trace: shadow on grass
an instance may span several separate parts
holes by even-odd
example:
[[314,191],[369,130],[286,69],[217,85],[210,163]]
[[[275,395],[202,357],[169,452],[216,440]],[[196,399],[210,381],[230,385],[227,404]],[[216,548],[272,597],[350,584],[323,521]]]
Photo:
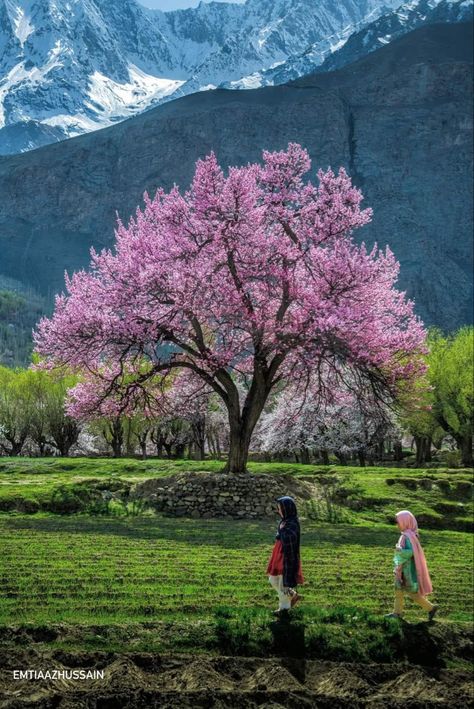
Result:
[[[81,515],[59,516],[18,516],[0,515],[0,525],[11,530],[28,530],[32,532],[100,535],[115,536],[138,540],[159,540],[174,541],[179,543],[221,547],[231,549],[240,549],[272,543],[278,522],[267,520],[257,521],[233,520],[225,519],[195,520],[187,518],[155,517],[118,518],[114,517],[96,517]],[[389,528],[369,523],[365,526],[346,525],[342,524],[330,526],[326,525],[317,526],[313,523],[306,530],[303,522],[302,529],[302,546],[311,547],[385,547],[389,550],[394,546],[398,538],[398,532]],[[429,545],[441,533],[437,531],[424,531],[423,535],[424,543]],[[459,545],[459,540],[450,533],[443,535],[443,545]]]
[[[347,606],[336,606],[331,609],[312,608],[295,610],[279,619],[269,620],[267,612],[257,609],[218,608],[215,613],[215,635],[219,652],[230,655],[257,656],[275,655],[300,660],[306,658],[345,662],[387,662],[402,661],[430,667],[442,667],[446,664],[444,655],[461,656],[470,659],[469,642],[464,643],[465,648],[463,652],[463,632],[434,623],[425,622],[413,624],[377,616],[361,609]],[[472,634],[464,630],[467,640]]]
[[[32,517],[6,516],[0,517],[0,525],[11,531],[22,530],[39,533],[119,536],[139,540],[166,540],[180,543],[222,547],[230,549],[240,549],[272,543],[277,524],[277,520],[253,521],[213,519],[209,520],[194,520],[186,518],[152,517],[132,518],[94,517],[78,515],[64,516]],[[334,546],[392,547],[396,541],[397,534],[389,529],[374,526],[362,527],[348,525],[322,526],[305,530],[303,523],[302,546]]]

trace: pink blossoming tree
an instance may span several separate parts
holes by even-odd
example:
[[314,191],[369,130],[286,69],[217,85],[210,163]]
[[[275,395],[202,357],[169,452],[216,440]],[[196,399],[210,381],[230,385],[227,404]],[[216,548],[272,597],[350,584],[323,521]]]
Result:
[[345,172],[318,171],[316,185],[302,179],[311,167],[307,152],[295,143],[283,152],[263,152],[263,163],[222,171],[213,154],[198,162],[190,189],[182,195],[176,186],[168,193],[159,188],[153,200],[145,194],[145,207],[125,226],[119,222],[114,251],[93,252],[90,272],[80,271],[66,281],[67,293],[57,297],[54,317],[41,320],[36,335],[36,348],[51,366],[64,365],[93,378],[88,406],[104,408],[105,400],[123,410],[158,380],[172,386],[177,369],[184,370],[219,395],[229,415],[230,445],[227,470],[237,474],[245,471],[252,432],[273,389],[287,381],[302,387],[322,369],[347,372],[382,398],[395,396],[400,383],[415,378],[425,333],[405,295],[395,289],[399,265],[388,248],[384,252],[355,244],[351,233],[369,222],[371,210],[361,208],[362,196]]

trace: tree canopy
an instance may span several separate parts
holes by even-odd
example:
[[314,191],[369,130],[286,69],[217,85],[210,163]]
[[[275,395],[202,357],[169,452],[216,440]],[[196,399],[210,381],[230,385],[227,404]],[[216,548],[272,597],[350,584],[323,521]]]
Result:
[[145,207],[126,225],[118,224],[115,249],[92,254],[91,270],[78,272],[66,281],[67,293],[57,297],[54,316],[39,323],[35,345],[51,366],[61,365],[88,373],[90,406],[99,406],[108,399],[120,414],[132,402],[149,397],[157,374],[163,382],[177,369],[185,370],[219,396],[227,409],[230,429],[229,471],[244,472],[251,435],[272,389],[283,381],[304,386],[310,376],[342,386],[347,379],[370,388],[375,397],[395,397],[399,382],[413,379],[419,373],[420,359],[414,356],[422,350],[425,334],[409,300],[395,288],[399,266],[390,250],[368,249],[354,241],[352,232],[368,223],[372,211],[361,208],[362,197],[344,170],[317,172],[317,186],[303,179],[310,168],[308,153],[297,144],[290,144],[286,150],[263,154],[263,163],[230,169],[225,176],[213,154],[197,162],[192,186],[183,195],[176,186],[168,194],[160,188],[152,200],[145,194]]

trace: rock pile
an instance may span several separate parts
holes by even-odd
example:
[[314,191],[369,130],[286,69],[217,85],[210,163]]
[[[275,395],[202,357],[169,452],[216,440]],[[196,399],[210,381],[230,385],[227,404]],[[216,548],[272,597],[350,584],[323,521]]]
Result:
[[275,499],[283,495],[291,495],[299,503],[314,497],[314,487],[308,481],[301,481],[290,476],[281,475],[275,476],[271,475],[204,473],[180,473],[168,478],[159,478],[151,479],[137,485],[133,491],[135,498],[148,499],[152,508],[174,517],[252,519],[275,516]]

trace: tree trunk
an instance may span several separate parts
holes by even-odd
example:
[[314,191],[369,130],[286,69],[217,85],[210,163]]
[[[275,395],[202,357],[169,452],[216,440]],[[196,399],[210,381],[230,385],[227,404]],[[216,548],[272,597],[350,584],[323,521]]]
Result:
[[431,461],[431,438],[426,436],[415,436],[414,438],[416,450],[416,466],[422,466],[426,463]]
[[347,465],[347,457],[344,453],[335,451],[335,454],[342,466],[343,465]]
[[17,442],[12,445],[11,453],[9,454],[14,457],[19,456],[21,453],[24,443],[22,442]]
[[212,459],[216,459],[217,457],[216,449],[213,435],[209,432],[207,435],[207,443],[209,452]]
[[238,392],[235,386],[229,392],[229,400],[227,405],[230,432],[229,439],[229,451],[228,460],[223,472],[239,474],[247,472],[247,464],[252,433],[259,419],[272,387],[272,377],[275,373],[268,370],[264,373],[262,363],[256,359],[254,369],[254,377],[241,412],[240,407]]
[[402,442],[397,440],[394,444],[394,460],[397,461],[402,461],[403,459],[403,455]]
[[244,435],[240,435],[240,430],[236,431],[231,430],[230,437],[230,446],[227,463],[225,467],[225,472],[239,474],[247,471],[247,464],[250,440]]
[[323,465],[329,465],[330,463],[328,451],[325,449],[323,449],[320,451],[323,462]]
[[301,446],[301,460],[302,464],[306,464],[308,465],[310,464],[310,460],[309,451],[305,446]]
[[197,459],[201,461],[205,460],[205,444],[204,440],[202,441],[196,442],[196,447]]
[[425,460],[426,462],[430,462],[432,461],[431,448],[432,444],[431,437],[427,437],[425,440]]
[[184,457],[185,449],[186,445],[182,443],[175,445],[175,456],[177,459],[181,459]]
[[195,451],[198,460],[204,460],[205,458],[206,423],[206,419],[204,415],[196,415],[193,419],[191,424]]
[[414,436],[415,445],[416,451],[416,464],[418,467],[423,465],[425,462],[425,440],[423,436]]
[[360,450],[357,451],[357,454],[360,467],[366,467],[366,462],[365,455],[364,451],[360,449]]
[[65,419],[59,422],[54,422],[50,424],[51,434],[52,441],[48,443],[58,449],[60,456],[65,457],[69,457],[70,448],[78,441],[80,430],[79,426],[73,419],[66,417]]
[[112,436],[111,439],[111,444],[114,458],[120,458],[122,454],[123,436],[123,430],[122,423],[120,419],[116,419],[113,423],[111,427]]
[[464,467],[470,467],[473,465],[472,444],[472,435],[467,435],[458,438],[457,443],[460,450],[461,454],[462,463]]
[[380,442],[378,445],[378,459],[383,462],[385,449],[384,442],[385,441],[380,441]]

